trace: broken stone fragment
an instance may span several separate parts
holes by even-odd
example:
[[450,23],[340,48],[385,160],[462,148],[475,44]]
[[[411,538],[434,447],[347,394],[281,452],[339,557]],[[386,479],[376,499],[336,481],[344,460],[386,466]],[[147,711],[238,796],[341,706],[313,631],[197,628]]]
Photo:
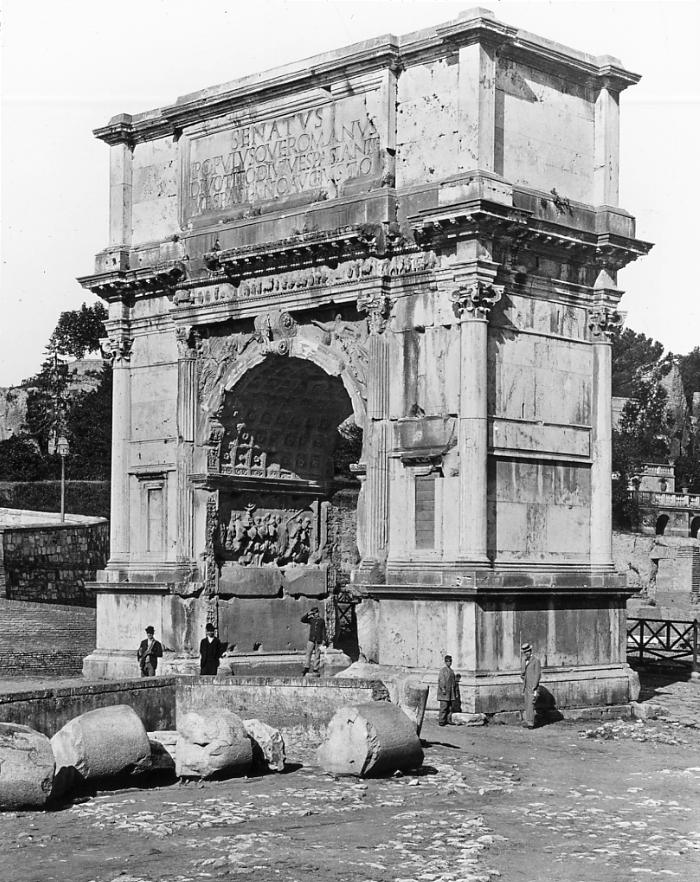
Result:
[[169,747],[158,740],[149,738],[151,752],[147,764],[138,770],[147,773],[174,773],[176,768],[175,757],[175,746]]
[[247,732],[253,743],[254,764],[266,766],[270,771],[283,771],[285,762],[285,743],[280,731],[257,719],[243,720]]
[[179,736],[176,747],[176,774],[182,777],[209,777],[220,773],[228,775],[245,775],[250,771],[253,761],[253,751],[252,742],[240,717],[231,711],[221,708],[213,708],[199,713],[191,712],[184,715],[178,726]]
[[466,713],[456,712],[451,715],[452,722],[457,725],[473,726],[484,725],[486,722],[486,716],[482,713]]
[[44,806],[51,795],[54,777],[55,762],[49,739],[44,735],[26,726],[10,723],[0,723],[0,810],[10,810]]
[[140,719],[131,707],[124,704],[90,711],[71,720],[50,739],[56,762],[56,775],[59,794],[72,784],[71,778],[87,780],[120,775],[144,767],[150,759],[151,749],[147,733]]
[[419,768],[423,761],[423,751],[413,723],[400,708],[388,702],[378,702],[340,708],[329,722],[326,738],[317,751],[317,760],[323,769],[335,775],[375,776]]

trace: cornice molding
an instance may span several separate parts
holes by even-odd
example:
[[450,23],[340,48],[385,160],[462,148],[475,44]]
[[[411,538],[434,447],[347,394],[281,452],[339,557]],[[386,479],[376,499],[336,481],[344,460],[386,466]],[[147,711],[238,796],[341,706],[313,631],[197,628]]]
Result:
[[77,278],[78,283],[98,296],[108,301],[129,299],[136,296],[156,291],[170,291],[188,273],[185,264],[179,260],[133,270],[115,270],[103,272]]

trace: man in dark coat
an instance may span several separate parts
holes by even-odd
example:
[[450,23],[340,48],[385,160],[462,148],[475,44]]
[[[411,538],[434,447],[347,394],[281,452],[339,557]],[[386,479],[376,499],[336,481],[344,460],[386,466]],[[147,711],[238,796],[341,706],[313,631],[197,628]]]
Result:
[[215,676],[218,671],[220,657],[224,651],[224,647],[219,638],[215,636],[215,630],[213,624],[207,623],[205,628],[206,636],[200,641],[200,675]]
[[539,658],[533,655],[532,648],[529,643],[524,643],[521,648],[522,655],[521,668],[521,677],[523,681],[524,708],[523,713],[523,727],[530,729],[535,728],[535,705],[538,697],[541,674],[541,664]]
[[307,644],[305,661],[302,676],[304,676],[311,670],[315,676],[320,676],[320,649],[321,645],[327,646],[328,644],[325,621],[319,616],[319,607],[313,607],[310,611],[301,618],[301,622],[309,625],[309,632]]
[[154,627],[148,626],[145,630],[148,637],[141,642],[137,651],[137,658],[140,668],[142,677],[151,677],[156,675],[156,670],[159,658],[163,657],[163,651],[162,644],[158,641],[154,639]]
[[455,674],[452,669],[452,657],[447,654],[444,658],[445,665],[439,673],[438,682],[437,696],[440,707],[438,725],[443,726],[451,724],[450,716],[453,709],[453,705],[456,704],[458,694]]

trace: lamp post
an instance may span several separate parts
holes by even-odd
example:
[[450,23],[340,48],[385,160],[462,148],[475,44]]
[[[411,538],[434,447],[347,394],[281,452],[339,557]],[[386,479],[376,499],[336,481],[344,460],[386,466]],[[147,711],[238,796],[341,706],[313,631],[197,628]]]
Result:
[[65,459],[69,452],[69,446],[68,441],[64,435],[58,438],[57,448],[57,452],[61,459],[61,493],[60,516],[61,523],[65,522]]

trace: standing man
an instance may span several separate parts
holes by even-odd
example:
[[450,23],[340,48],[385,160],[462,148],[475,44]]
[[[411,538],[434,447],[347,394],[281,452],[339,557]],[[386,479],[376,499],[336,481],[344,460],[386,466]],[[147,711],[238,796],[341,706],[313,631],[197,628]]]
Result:
[[156,670],[159,658],[163,657],[163,649],[161,643],[154,639],[154,629],[151,625],[145,628],[147,637],[141,642],[137,652],[137,658],[140,668],[142,677],[151,677],[156,675]]
[[458,697],[456,678],[455,674],[452,670],[452,658],[449,654],[444,657],[444,665],[439,674],[437,696],[440,707],[438,725],[445,726],[451,723],[450,716]]
[[200,675],[215,676],[218,671],[220,657],[224,651],[224,647],[219,638],[215,636],[215,630],[212,623],[208,623],[205,627],[206,635],[200,642]]
[[301,622],[309,625],[309,632],[307,644],[305,661],[302,676],[306,675],[310,669],[315,676],[320,676],[320,649],[321,645],[328,646],[325,621],[319,616],[319,607],[313,607],[310,611],[301,618]]
[[541,674],[541,664],[539,658],[533,655],[532,648],[529,643],[524,643],[521,647],[522,656],[521,665],[521,677],[523,681],[524,706],[522,726],[529,729],[535,728],[535,705],[538,697]]

